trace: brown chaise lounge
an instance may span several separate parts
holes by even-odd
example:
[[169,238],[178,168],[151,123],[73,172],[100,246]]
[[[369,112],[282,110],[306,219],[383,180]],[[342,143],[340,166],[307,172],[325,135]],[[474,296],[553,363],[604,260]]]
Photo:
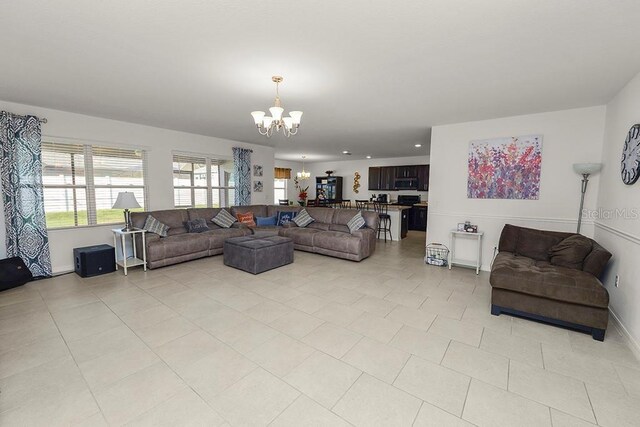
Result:
[[573,233],[565,233],[532,229],[510,225],[506,225],[502,232],[499,243],[499,252],[492,265],[490,283],[492,287],[491,312],[495,316],[504,313],[541,321],[589,333],[597,340],[602,341],[608,324],[608,311],[609,295],[599,279],[611,255],[595,241]]

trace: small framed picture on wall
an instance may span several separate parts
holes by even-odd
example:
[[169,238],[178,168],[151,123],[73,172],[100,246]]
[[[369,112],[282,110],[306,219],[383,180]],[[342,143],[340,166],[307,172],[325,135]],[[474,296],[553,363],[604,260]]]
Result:
[[253,165],[253,175],[256,177],[262,177],[263,175],[263,166],[261,165]]
[[254,180],[253,191],[256,192],[263,192],[263,181],[257,180],[255,182]]

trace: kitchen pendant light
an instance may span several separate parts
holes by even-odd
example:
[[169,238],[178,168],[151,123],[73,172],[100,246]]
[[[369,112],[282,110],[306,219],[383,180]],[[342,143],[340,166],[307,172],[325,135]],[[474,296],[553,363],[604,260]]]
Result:
[[281,131],[288,137],[297,134],[303,112],[301,111],[293,111],[289,112],[289,116],[283,117],[284,110],[279,97],[279,85],[283,80],[283,76],[273,76],[272,80],[276,85],[276,97],[274,102],[274,106],[269,108],[270,116],[266,116],[264,111],[255,111],[251,112],[256,126],[260,135],[271,137],[274,131]]
[[296,175],[299,180],[305,180],[309,179],[311,175],[310,172],[305,171],[304,165],[306,156],[303,155],[302,158],[303,167],[302,165],[302,171],[297,172],[297,174]]

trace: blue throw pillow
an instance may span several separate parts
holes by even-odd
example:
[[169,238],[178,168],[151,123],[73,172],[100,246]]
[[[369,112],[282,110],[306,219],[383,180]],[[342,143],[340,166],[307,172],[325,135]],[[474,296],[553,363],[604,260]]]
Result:
[[277,216],[273,215],[275,216],[265,217],[256,217],[256,225],[259,226],[276,226],[277,222]]
[[278,218],[277,223],[278,226],[282,226],[292,221],[292,219],[296,216],[297,212],[293,211],[289,212],[279,211],[277,217]]

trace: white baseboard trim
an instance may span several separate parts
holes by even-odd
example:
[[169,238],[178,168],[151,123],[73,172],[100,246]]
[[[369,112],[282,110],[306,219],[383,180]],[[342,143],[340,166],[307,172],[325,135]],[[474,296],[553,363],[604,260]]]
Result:
[[622,323],[619,318],[613,310],[609,306],[609,311],[613,320],[613,326],[629,341],[630,347],[636,359],[640,361],[640,345],[633,337]]

